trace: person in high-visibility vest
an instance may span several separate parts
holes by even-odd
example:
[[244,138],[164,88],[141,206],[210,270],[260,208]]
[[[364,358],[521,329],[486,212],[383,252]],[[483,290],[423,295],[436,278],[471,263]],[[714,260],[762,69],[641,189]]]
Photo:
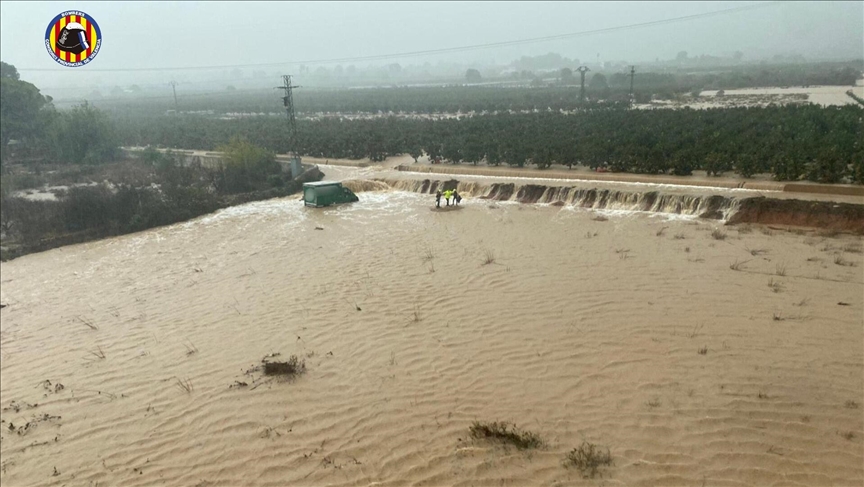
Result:
[[444,195],[446,202],[447,206],[450,206],[450,200],[452,196],[452,190],[446,190],[444,191]]

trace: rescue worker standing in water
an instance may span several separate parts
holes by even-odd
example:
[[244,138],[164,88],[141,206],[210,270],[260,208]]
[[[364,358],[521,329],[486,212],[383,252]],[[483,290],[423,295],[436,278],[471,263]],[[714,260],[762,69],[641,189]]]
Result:
[[442,195],[442,194],[440,190],[437,190],[436,195],[436,207],[439,208],[440,208],[440,203]]

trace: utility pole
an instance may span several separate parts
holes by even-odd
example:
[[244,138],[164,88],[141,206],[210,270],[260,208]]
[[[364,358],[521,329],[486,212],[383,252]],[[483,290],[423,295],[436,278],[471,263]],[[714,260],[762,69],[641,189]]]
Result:
[[580,73],[581,79],[580,99],[584,104],[585,98],[585,73],[591,70],[586,66],[579,66],[576,70]]
[[635,66],[631,66],[630,74],[631,80],[630,86],[629,101],[629,108],[632,108],[633,104],[633,82],[635,74]]
[[299,86],[292,86],[292,75],[282,75],[283,85],[275,88],[284,90],[283,101],[287,116],[291,135],[290,146],[289,145],[290,151],[296,154],[296,144],[297,134],[295,113],[293,101],[293,95],[292,90],[295,88],[299,88]]
[[177,99],[176,90],[176,85],[177,85],[176,81],[172,81],[169,83],[172,87],[175,104],[175,112],[179,112],[179,108]]

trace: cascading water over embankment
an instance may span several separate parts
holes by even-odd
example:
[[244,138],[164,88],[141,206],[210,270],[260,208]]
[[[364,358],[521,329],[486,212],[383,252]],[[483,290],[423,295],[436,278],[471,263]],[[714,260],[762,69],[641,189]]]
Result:
[[529,184],[465,182],[456,180],[375,179],[343,181],[344,185],[356,192],[371,191],[400,191],[433,194],[438,190],[455,189],[465,197],[499,201],[513,201],[529,204],[537,203],[558,206],[568,205],[598,210],[615,210],[690,215],[702,218],[726,221],[728,224],[753,223],[810,227],[864,234],[864,205],[858,204],[760,197],[743,197],[728,195],[693,195],[655,191],[638,191]]

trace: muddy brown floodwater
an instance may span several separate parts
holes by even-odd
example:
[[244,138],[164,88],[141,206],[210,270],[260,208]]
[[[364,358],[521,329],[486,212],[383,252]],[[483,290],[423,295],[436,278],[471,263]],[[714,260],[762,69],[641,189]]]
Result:
[[[610,450],[613,464],[598,470],[608,485],[862,485],[864,387],[862,238],[849,235],[823,237],[814,232],[794,233],[661,213],[610,211],[465,198],[462,211],[434,212],[430,195],[384,189],[360,194],[359,204],[325,209],[306,209],[294,197],[245,204],[181,224],[26,256],[2,264],[0,419],[0,481],[8,486],[113,485],[597,485],[563,463],[566,453],[586,441]],[[541,436],[546,446],[524,451],[468,437],[474,421],[510,421]],[[305,358],[307,372],[291,381],[263,376],[255,368],[267,354]]]

